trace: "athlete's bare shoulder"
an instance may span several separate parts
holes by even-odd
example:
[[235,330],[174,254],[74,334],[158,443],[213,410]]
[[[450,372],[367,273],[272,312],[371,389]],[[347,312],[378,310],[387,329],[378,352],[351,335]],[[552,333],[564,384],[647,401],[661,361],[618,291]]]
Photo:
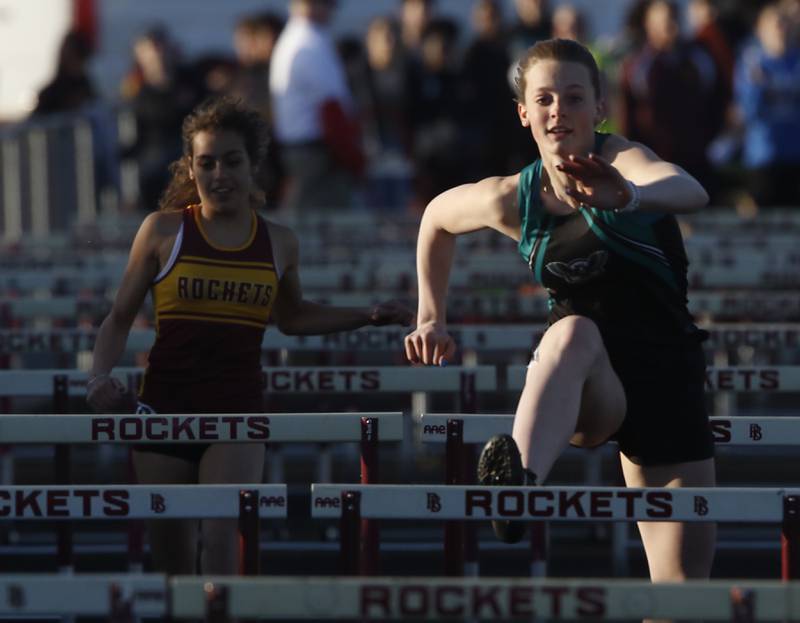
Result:
[[498,198],[506,209],[510,208],[516,210],[518,205],[518,191],[520,176],[519,172],[517,174],[497,178],[497,186]]
[[265,219],[263,219],[267,225],[270,241],[272,246],[274,259],[283,272],[289,266],[296,265],[298,256],[299,242],[297,237],[293,230],[287,226]]
[[447,190],[432,200],[425,212],[424,221],[453,234],[469,233],[485,227],[489,227],[511,236],[518,226],[518,217],[516,217],[516,189],[519,175],[506,177],[489,177],[474,183],[464,184]]
[[286,225],[280,224],[270,220],[264,219],[264,220],[267,225],[270,238],[273,245],[298,245],[298,238],[292,229]]
[[178,211],[162,211],[160,210],[149,213],[143,221],[140,229],[147,232],[149,236],[164,238],[172,237],[176,236],[180,228],[182,221],[182,212]]
[[499,229],[505,233],[515,233],[519,226],[518,205],[518,189],[520,173],[514,175],[489,177],[475,184],[475,190],[482,201],[494,215],[494,219],[499,225]]
[[145,217],[136,236],[139,247],[146,254],[156,256],[162,265],[166,262],[170,255],[182,222],[182,213],[178,211],[153,211]]
[[606,140],[599,155],[612,164],[621,156],[625,158],[630,157],[636,157],[648,159],[657,159],[657,156],[646,146],[641,143],[629,139],[623,136],[615,134],[610,134]]

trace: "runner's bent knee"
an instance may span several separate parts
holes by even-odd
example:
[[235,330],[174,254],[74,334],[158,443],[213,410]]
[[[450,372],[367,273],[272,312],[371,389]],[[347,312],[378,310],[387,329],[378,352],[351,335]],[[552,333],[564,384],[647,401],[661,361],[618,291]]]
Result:
[[587,372],[591,367],[605,351],[602,337],[596,324],[588,318],[583,316],[573,315],[561,319],[552,325],[544,335],[539,347],[544,355],[558,358],[559,361],[567,359],[574,363],[585,364]]

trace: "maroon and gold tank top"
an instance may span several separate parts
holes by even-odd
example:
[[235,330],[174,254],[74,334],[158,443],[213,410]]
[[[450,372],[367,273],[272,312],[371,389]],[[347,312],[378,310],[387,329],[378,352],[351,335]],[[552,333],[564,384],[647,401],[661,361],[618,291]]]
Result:
[[146,393],[146,383],[224,385],[227,395],[236,387],[250,390],[261,383],[260,353],[263,336],[277,294],[280,275],[274,260],[267,224],[253,211],[251,233],[247,241],[238,248],[219,247],[210,241],[202,227],[199,204],[183,209],[182,222],[168,262],[154,280],[152,288],[156,322],[156,341],[150,353],[142,394]]

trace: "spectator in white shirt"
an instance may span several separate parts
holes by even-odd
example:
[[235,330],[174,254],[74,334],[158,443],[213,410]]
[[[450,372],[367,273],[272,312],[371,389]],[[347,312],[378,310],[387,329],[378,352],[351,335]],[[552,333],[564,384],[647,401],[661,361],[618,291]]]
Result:
[[349,207],[352,202],[354,183],[363,172],[364,162],[359,132],[343,68],[331,37],[325,28],[336,5],[333,0],[291,0],[289,7],[290,17],[276,44],[271,62],[270,83],[276,136],[289,182],[282,206],[289,210]]

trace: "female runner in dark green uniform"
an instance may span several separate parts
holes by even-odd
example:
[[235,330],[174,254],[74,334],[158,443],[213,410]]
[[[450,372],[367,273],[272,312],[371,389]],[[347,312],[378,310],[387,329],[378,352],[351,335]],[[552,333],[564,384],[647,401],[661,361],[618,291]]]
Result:
[[[705,365],[701,345],[704,333],[696,328],[687,310],[687,260],[674,214],[697,211],[709,201],[701,185],[678,166],[660,160],[649,148],[619,136],[595,134],[594,127],[603,118],[598,71],[590,52],[571,40],[548,40],[533,46],[520,64],[517,81],[518,113],[523,126],[530,127],[542,157],[517,175],[491,178],[452,189],[432,200],[423,216],[418,241],[419,308],[417,329],[405,338],[406,353],[410,361],[436,365],[452,356],[454,344],[445,327],[445,296],[456,236],[488,226],[518,241],[519,252],[550,296],[550,325],[533,355],[515,417],[512,435],[490,439],[479,460],[479,479],[485,484],[541,484],[568,443],[589,448],[613,438],[619,442],[622,467],[627,486],[714,486],[713,446],[703,399]],[[708,577],[714,553],[715,524],[641,523],[640,527],[653,581]],[[499,538],[512,542],[522,537],[521,524],[497,521],[493,523]]]

